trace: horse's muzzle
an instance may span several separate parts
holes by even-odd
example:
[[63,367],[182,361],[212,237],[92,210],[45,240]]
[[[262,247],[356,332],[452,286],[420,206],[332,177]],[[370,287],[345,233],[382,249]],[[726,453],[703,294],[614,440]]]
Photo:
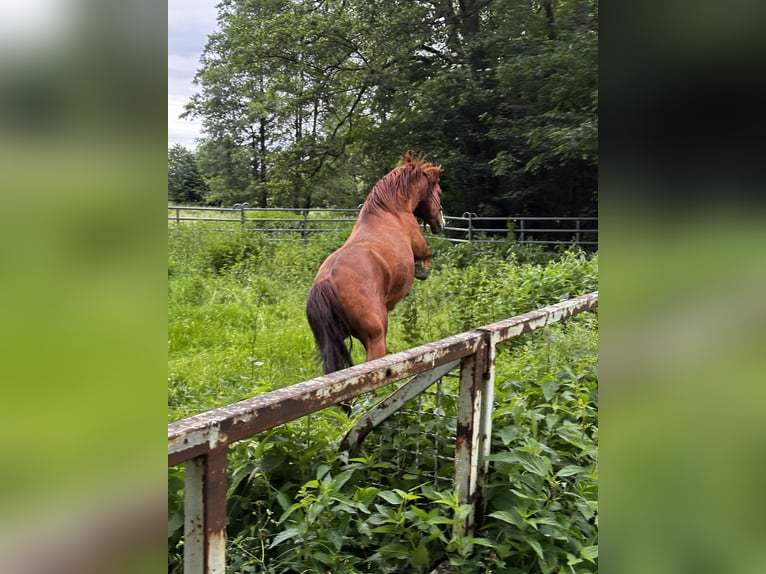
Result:
[[430,224],[431,233],[435,234],[439,234],[443,231],[446,224],[442,213],[440,211],[438,218],[432,221]]

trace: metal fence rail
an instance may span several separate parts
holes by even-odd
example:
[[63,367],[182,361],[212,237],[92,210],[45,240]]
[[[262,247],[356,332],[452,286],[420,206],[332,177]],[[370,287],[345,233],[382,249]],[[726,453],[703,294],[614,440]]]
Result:
[[[457,423],[455,438],[455,467],[454,486],[461,504],[470,504],[474,509],[458,528],[460,534],[470,534],[483,508],[483,488],[488,470],[494,390],[495,357],[498,344],[596,307],[598,303],[598,291],[570,300],[327,375],[319,377],[172,423],[168,427],[168,466],[186,463],[184,551],[185,573],[223,573],[225,568],[227,464],[227,453],[229,445],[280,425],[409,377],[415,377],[396,391],[412,394],[412,385],[428,386],[453,367],[459,367]],[[352,430],[370,427],[385,419],[385,411],[404,404],[405,398],[391,400],[394,404],[378,405],[364,415]],[[353,449],[353,439],[348,436],[343,447]]]
[[506,242],[512,233],[515,243],[552,245],[559,244],[575,244],[583,246],[598,246],[598,217],[484,217],[468,212],[459,217],[444,216],[448,224],[444,229],[449,235],[448,240],[455,242],[474,242],[488,244],[498,244]]
[[[443,236],[450,242],[459,243],[503,244],[511,238],[518,244],[565,245],[576,244],[590,249],[598,246],[598,217],[483,217],[466,211],[461,217],[445,215],[446,225]],[[168,206],[168,221],[179,225],[183,222],[216,222],[222,224],[221,229],[235,229],[272,234],[289,234],[293,237],[306,240],[309,234],[349,229],[356,220],[359,209],[299,208],[255,208],[246,203],[238,203],[230,208],[218,207],[200,207]]]

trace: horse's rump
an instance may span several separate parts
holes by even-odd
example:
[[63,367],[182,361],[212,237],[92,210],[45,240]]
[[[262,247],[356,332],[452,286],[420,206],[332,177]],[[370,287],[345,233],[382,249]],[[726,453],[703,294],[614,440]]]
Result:
[[344,340],[350,336],[350,331],[343,316],[337,290],[331,281],[325,279],[313,285],[308,294],[306,311],[308,321],[320,351],[326,374],[352,366],[352,358]]

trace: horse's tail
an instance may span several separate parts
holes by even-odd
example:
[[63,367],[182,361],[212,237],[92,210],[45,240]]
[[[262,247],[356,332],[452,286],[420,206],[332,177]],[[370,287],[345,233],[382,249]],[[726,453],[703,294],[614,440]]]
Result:
[[350,336],[350,331],[343,317],[337,291],[334,285],[329,281],[323,281],[314,285],[308,293],[306,310],[307,318],[322,358],[325,374],[331,373],[353,365],[349,349],[345,343],[345,339]]

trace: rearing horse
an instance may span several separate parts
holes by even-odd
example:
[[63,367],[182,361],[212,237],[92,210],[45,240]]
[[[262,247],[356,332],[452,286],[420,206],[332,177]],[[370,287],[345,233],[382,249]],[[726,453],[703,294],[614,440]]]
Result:
[[368,361],[384,356],[387,352],[386,339],[389,312],[408,293],[415,275],[415,265],[418,260],[426,272],[432,255],[421,232],[416,216],[429,225],[432,233],[440,233],[445,225],[441,210],[440,167],[406,152],[401,164],[376,183],[364,203],[350,235],[344,244],[323,262],[307,297],[307,317],[321,354],[325,373],[330,373],[352,365],[351,354],[344,340],[350,336],[357,338],[365,347]]

